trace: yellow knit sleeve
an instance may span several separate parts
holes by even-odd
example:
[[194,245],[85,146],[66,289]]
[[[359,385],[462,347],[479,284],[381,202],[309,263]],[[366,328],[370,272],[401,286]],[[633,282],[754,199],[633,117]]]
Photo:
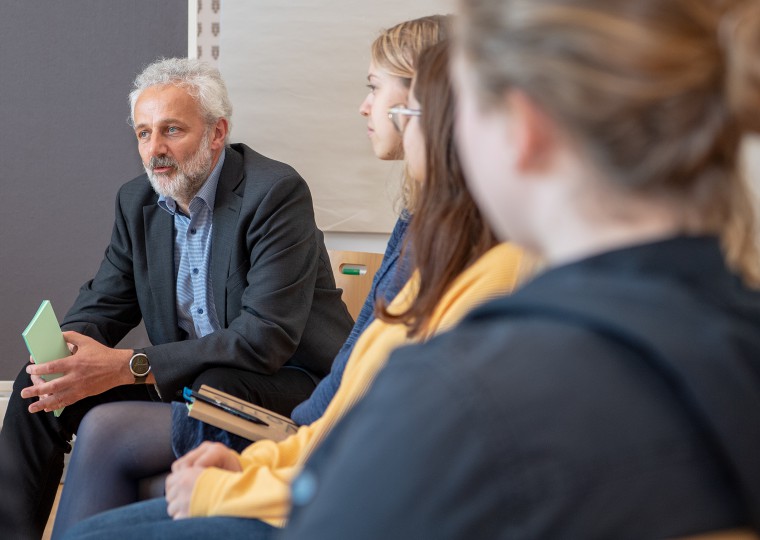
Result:
[[310,425],[300,427],[297,433],[280,442],[264,440],[251,444],[239,457],[243,472],[232,472],[216,468],[208,468],[198,478],[191,497],[190,512],[191,516],[229,515],[233,516],[258,518],[276,526],[281,526],[281,521],[289,514],[289,488],[292,480],[300,468],[300,460],[319,426],[320,420]]

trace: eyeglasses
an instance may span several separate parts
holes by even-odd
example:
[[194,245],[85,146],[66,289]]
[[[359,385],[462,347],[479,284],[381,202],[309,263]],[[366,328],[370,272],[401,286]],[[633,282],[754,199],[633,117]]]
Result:
[[406,117],[421,117],[422,109],[411,109],[399,104],[390,108],[388,112],[388,117],[391,121],[398,132],[402,133],[406,124]]

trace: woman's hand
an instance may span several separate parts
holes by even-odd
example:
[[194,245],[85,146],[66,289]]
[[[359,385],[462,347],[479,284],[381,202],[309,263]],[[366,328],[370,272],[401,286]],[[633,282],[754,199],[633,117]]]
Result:
[[190,502],[195,485],[201,473],[208,467],[214,467],[233,472],[241,472],[242,468],[238,459],[238,454],[221,443],[206,441],[173,463],[171,472],[166,481],[166,490],[167,512],[174,519],[181,519],[190,517]]

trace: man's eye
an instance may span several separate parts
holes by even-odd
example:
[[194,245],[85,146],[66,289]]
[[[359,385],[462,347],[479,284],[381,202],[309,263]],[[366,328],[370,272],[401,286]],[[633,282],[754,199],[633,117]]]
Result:
[[167,130],[169,134],[178,133],[180,129],[174,126],[170,126]]
[[140,139],[144,139],[148,137],[148,132],[146,131],[140,131],[139,133],[138,131],[137,137]]
[[368,83],[367,87],[373,95],[375,93],[376,87],[375,85],[369,84]]

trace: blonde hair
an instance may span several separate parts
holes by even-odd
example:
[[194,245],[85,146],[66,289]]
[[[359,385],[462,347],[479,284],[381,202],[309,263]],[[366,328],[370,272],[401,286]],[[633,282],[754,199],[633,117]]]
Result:
[[689,232],[720,234],[729,266],[740,272],[749,283],[760,284],[760,259],[756,235],[756,220],[748,186],[739,171],[739,152],[744,132],[760,130],[760,6],[757,0],[461,0],[460,50],[474,72],[482,106],[496,106],[506,90],[513,87],[523,90],[573,137],[601,171],[618,180],[623,189],[682,200]]
[[432,15],[402,22],[382,31],[371,45],[371,57],[374,63],[389,73],[404,80],[405,84],[409,86],[416,70],[417,61],[421,52],[430,46],[448,37],[451,20],[451,15]]
[[[433,15],[402,22],[381,32],[371,45],[371,57],[374,64],[389,74],[399,78],[408,89],[416,70],[419,55],[427,48],[449,37],[449,31],[452,19],[451,15]],[[401,193],[400,205],[413,214],[417,203],[418,192],[418,183],[410,178],[409,174],[405,171]]]

